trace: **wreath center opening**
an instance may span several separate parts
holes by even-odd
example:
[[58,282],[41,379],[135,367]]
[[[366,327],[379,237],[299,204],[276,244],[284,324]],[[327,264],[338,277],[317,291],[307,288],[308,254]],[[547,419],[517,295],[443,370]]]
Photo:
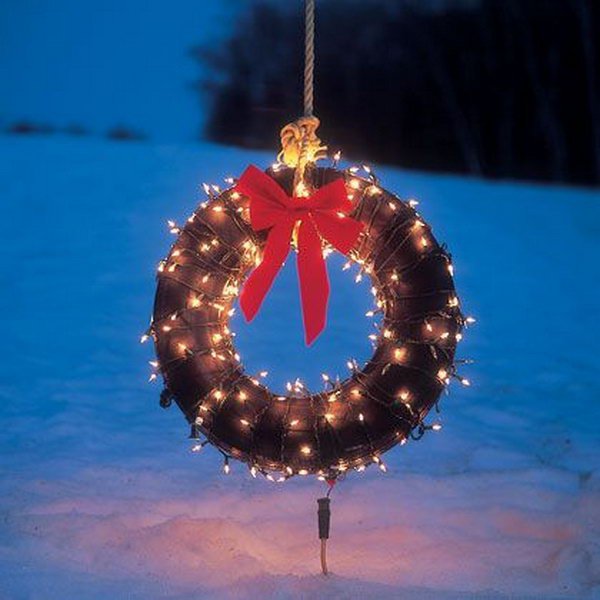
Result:
[[298,287],[295,251],[290,253],[256,318],[250,324],[245,321],[239,309],[231,320],[231,328],[236,334],[235,345],[248,373],[268,372],[269,387],[276,393],[284,394],[293,392],[298,382],[313,392],[321,390],[327,378],[345,380],[350,374],[347,363],[353,359],[362,364],[370,358],[374,349],[373,343],[368,336],[376,332],[374,319],[369,317],[373,310],[373,299],[370,277],[365,277],[359,282],[355,281],[356,267],[343,270],[349,259],[336,252],[328,256],[327,260],[331,291],[329,300],[327,328],[311,346],[304,345],[302,318]]

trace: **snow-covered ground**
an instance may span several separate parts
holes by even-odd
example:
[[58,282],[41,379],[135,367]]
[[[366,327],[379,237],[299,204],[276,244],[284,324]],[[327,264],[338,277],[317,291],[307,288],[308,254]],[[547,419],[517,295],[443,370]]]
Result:
[[[462,370],[474,381],[471,389],[454,389],[442,402],[444,430],[387,454],[388,475],[372,470],[349,477],[334,489],[329,578],[319,576],[315,499],[324,491],[318,481],[299,477],[280,486],[253,479],[239,463],[224,477],[217,454],[207,447],[200,455],[190,455],[185,422],[175,407],[165,412],[158,405],[159,387],[146,384],[151,349],[138,343],[152,307],[155,265],[171,241],[164,224],[166,218],[184,219],[199,200],[198,184],[240,172],[250,162],[267,165],[272,156],[207,145],[178,147],[47,138],[0,138],[1,264],[2,358],[0,368],[0,599],[411,598],[600,598],[600,365],[598,360],[600,200],[598,192],[540,186],[503,184],[379,169],[384,187],[421,200],[421,212],[453,252],[458,289],[466,312],[479,320],[468,332],[459,353],[478,362]],[[355,286],[347,274],[331,267],[333,295],[328,332],[311,350],[303,350],[294,269],[287,267],[255,324],[234,323],[244,360],[251,368],[269,368],[269,383],[275,387],[296,374],[315,382],[321,370],[341,371],[348,356],[368,357],[368,324],[363,316],[369,286]]]

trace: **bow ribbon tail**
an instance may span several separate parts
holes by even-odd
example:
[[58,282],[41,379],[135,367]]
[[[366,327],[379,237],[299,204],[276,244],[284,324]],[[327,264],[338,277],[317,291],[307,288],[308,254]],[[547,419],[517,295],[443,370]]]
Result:
[[328,301],[330,288],[325,261],[323,257],[321,239],[312,219],[312,218],[302,220],[298,234],[298,252],[297,265],[302,304],[302,309],[306,344],[310,345],[325,327]]
[[243,286],[240,296],[240,306],[247,321],[251,321],[258,311],[275,278],[287,257],[290,249],[290,244],[294,223],[291,219],[285,219],[271,228],[268,235],[263,257],[261,262],[252,272]]

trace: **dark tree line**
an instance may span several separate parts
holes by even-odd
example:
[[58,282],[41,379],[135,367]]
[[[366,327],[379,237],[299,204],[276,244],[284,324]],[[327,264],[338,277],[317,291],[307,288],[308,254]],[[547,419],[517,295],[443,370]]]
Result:
[[[417,168],[473,173],[491,177],[508,177],[589,183],[600,183],[600,3],[595,0],[487,0],[448,4],[444,10],[423,9],[424,3],[377,0],[329,0],[318,4],[316,85],[315,96],[316,114],[322,119],[321,137],[351,155]],[[201,94],[209,94],[211,108],[205,134],[216,141],[254,147],[277,147],[279,127],[298,116],[301,109],[301,74],[303,66],[303,30],[300,3],[257,2],[250,7],[227,42],[217,48],[194,48],[193,55],[211,75],[197,84]]]

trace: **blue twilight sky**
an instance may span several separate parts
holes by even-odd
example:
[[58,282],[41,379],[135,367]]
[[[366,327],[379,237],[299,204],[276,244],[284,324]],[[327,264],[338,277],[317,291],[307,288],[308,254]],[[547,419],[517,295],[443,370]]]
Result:
[[248,0],[38,0],[3,0],[0,5],[0,128],[17,119],[29,119],[59,126],[77,122],[96,132],[102,132],[119,122],[141,129],[157,140],[191,140],[198,132],[201,116],[196,97],[187,86],[198,77],[199,68],[187,55],[188,48],[195,44],[222,38],[231,26],[232,17]]

